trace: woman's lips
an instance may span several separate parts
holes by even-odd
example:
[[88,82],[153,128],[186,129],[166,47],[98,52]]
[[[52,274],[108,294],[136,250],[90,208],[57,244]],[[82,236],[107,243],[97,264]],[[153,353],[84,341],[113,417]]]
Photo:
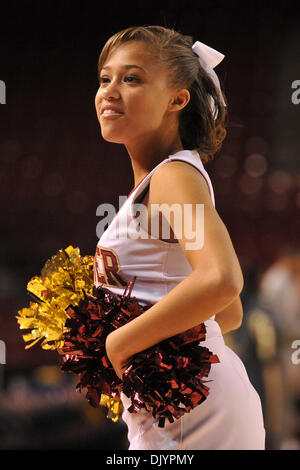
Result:
[[100,116],[100,118],[111,119],[115,119],[124,115],[124,113],[102,113]]

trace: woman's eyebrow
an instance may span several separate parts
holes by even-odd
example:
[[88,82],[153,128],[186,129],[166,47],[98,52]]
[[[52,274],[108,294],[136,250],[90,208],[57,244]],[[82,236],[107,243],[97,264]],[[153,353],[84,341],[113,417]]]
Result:
[[[128,69],[131,68],[137,68],[141,70],[146,73],[146,71],[141,67],[137,65],[133,64],[126,64],[121,67]],[[102,67],[103,71],[105,69],[111,69],[111,67],[109,66],[104,66]]]

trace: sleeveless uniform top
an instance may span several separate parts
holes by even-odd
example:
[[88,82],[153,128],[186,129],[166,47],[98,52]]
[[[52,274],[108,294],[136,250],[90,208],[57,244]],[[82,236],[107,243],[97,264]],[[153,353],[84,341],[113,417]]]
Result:
[[[158,167],[171,161],[178,160],[186,162],[199,170],[206,180],[208,184],[213,204],[215,205],[215,199],[212,184],[208,175],[198,154],[195,150],[182,150],[171,155],[153,168],[131,192],[99,240],[94,258],[94,282],[95,286],[103,285],[113,292],[121,295],[130,281],[136,276],[131,295],[142,305],[149,303],[154,304],[164,297],[178,284],[192,272],[192,268],[187,260],[179,243],[173,243],[161,240],[153,234],[149,234],[134,217],[134,205],[139,196],[144,192],[150,183],[151,177]],[[215,316],[213,311],[211,317],[205,322],[207,333],[205,337],[220,336],[220,327],[214,320]]]
[[[250,381],[242,361],[225,343],[219,324],[214,320],[216,312],[211,312],[211,317],[204,322],[206,326],[206,339],[200,344],[219,356],[220,362],[215,364],[209,374],[209,383],[210,393],[204,402],[172,423],[166,422],[164,428],[158,427],[151,414],[145,410],[141,410],[137,413],[131,413],[127,410],[131,405],[131,400],[121,391],[121,397],[124,408],[122,419],[127,425],[128,429],[129,450],[243,450],[257,449],[261,450],[265,448],[265,432],[260,398]],[[150,235],[135,218],[134,204],[147,189],[153,174],[159,166],[175,160],[180,160],[192,165],[201,172],[208,184],[213,204],[215,205],[214,193],[210,179],[196,151],[184,150],[171,155],[156,166],[131,192],[98,242],[94,259],[94,282],[96,286],[103,285],[115,293],[122,295],[129,281],[136,277],[131,293],[140,304],[157,303],[193,271],[179,243],[172,243],[161,240],[152,233],[152,226]]]

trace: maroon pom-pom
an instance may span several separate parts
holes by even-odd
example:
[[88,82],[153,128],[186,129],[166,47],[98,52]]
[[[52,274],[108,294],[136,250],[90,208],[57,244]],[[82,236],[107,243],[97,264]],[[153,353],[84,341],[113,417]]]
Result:
[[206,399],[209,393],[209,389],[205,384],[203,378],[208,376],[212,363],[219,362],[219,358],[211,353],[208,348],[200,346],[198,341],[204,341],[206,329],[203,323],[185,332],[167,339],[133,356],[127,368],[123,374],[123,391],[133,404],[128,408],[128,412],[137,412],[143,408],[150,412],[158,423],[159,427],[164,427],[165,418],[174,423],[174,418],[178,419],[185,413],[189,412]]
[[98,407],[102,393],[117,399],[122,390],[132,403],[128,411],[134,413],[143,408],[150,412],[160,427],[164,427],[165,418],[172,422],[202,403],[208,397],[209,391],[204,378],[208,377],[212,363],[220,362],[219,358],[198,343],[205,340],[206,328],[204,323],[163,341],[133,356],[123,374],[122,380],[117,376],[106,354],[105,343],[107,336],[113,331],[145,312],[152,304],[141,306],[134,297],[130,297],[135,277],[126,288],[122,296],[114,293],[102,286],[94,287],[92,296],[87,296],[76,306],[70,305],[66,310],[69,316],[65,324],[69,329],[64,335],[64,346],[57,352],[62,356],[60,366],[62,370],[79,374],[80,381],[76,387],[79,391],[85,386],[87,390],[86,398],[92,406]]
[[98,407],[102,393],[114,398],[120,397],[121,386],[122,382],[116,374],[105,350],[105,342],[109,333],[122,326],[148,309],[152,304],[144,306],[139,305],[135,298],[130,296],[135,277],[126,288],[122,296],[113,293],[108,289],[101,286],[93,288],[93,295],[85,295],[76,306],[69,305],[66,311],[69,317],[66,321],[65,325],[69,330],[63,334],[64,342],[63,347],[57,350],[61,357],[60,366],[63,371],[78,374],[80,381],[75,388],[81,391],[85,386],[87,390],[86,398],[93,407]]

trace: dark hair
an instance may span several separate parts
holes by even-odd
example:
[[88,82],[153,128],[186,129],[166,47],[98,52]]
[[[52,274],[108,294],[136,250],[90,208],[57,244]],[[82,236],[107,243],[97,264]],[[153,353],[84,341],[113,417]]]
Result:
[[[135,26],[124,29],[110,37],[103,47],[98,60],[98,75],[109,54],[121,44],[130,41],[142,41],[148,45],[155,58],[165,64],[168,71],[168,83],[170,87],[180,87],[188,89],[190,93],[190,100],[180,112],[179,117],[179,133],[184,149],[197,151],[203,163],[213,159],[215,153],[219,151],[226,136],[225,122],[227,115],[227,111],[220,98],[219,93],[212,79],[199,63],[199,59],[192,49],[193,41],[192,37],[162,26]],[[217,115],[216,120],[210,105],[211,96],[214,100]],[[226,103],[226,99],[222,91]]]

